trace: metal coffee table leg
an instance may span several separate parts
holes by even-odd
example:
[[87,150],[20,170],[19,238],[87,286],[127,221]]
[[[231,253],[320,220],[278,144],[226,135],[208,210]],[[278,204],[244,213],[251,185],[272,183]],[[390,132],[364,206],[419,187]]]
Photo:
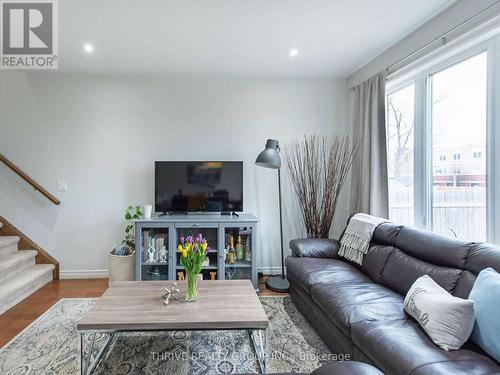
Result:
[[94,360],[92,362],[92,354],[95,342],[97,332],[91,332],[92,336],[89,353],[86,359],[84,361],[84,347],[83,332],[78,331],[78,375],[90,375],[95,369],[99,363],[105,351],[106,351],[114,336],[114,332],[110,332],[104,344],[98,352]]
[[256,330],[252,331],[248,331],[251,340],[258,360],[260,369],[262,374],[266,374],[266,356],[265,352],[266,340],[266,334],[265,330]]
[[77,352],[78,350],[77,357],[77,373],[78,375],[82,375],[83,373],[83,336],[82,332],[78,331],[77,345],[78,347]]

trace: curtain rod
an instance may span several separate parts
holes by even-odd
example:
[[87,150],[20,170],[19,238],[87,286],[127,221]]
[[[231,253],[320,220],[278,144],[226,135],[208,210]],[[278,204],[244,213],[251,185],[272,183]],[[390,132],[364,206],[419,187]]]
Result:
[[461,28],[487,11],[496,5],[500,2],[500,0],[497,1],[481,11],[474,15],[470,17],[458,25],[449,30],[438,37],[427,43],[411,53],[392,64],[386,68],[388,73],[395,67],[405,61],[409,59],[423,50],[440,40],[442,44],[436,48],[444,46],[448,41],[447,36],[452,33]]
[[[388,76],[396,71],[394,68],[418,54],[425,49],[437,42],[441,42],[439,46],[435,47],[435,49],[439,48],[447,44],[449,41],[447,37],[452,33],[461,28],[465,25],[478,17],[489,10],[493,7],[500,3],[500,0],[497,1],[481,11],[474,15],[466,19],[466,20],[439,36],[410,53],[387,67],[386,69]],[[350,88],[353,90],[355,86]]]

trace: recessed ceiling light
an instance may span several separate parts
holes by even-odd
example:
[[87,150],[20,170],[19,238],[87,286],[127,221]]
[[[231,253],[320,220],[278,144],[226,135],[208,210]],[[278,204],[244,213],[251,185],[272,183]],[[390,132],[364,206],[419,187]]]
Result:
[[92,53],[94,49],[94,46],[92,44],[88,43],[85,43],[83,47],[84,51],[88,53]]
[[291,49],[289,52],[289,56],[291,57],[294,57],[298,55],[298,50],[294,48],[295,49]]

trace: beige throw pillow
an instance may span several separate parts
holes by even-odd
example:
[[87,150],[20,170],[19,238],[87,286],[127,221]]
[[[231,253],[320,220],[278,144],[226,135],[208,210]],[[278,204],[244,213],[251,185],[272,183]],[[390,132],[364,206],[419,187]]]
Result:
[[416,280],[408,292],[405,299],[404,306],[405,311],[416,320],[434,343],[446,351],[459,349],[468,339],[471,334],[474,324],[475,317],[473,301],[459,298],[453,296],[441,287],[428,275],[424,275]]

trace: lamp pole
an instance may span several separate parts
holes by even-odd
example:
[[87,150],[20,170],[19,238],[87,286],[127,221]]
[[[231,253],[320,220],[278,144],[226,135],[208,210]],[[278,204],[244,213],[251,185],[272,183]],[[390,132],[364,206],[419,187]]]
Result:
[[280,169],[278,169],[278,182],[279,204],[279,212],[280,230],[280,234],[281,256],[281,278],[283,279],[285,278],[284,257],[283,238],[283,234],[282,213],[282,205],[281,184],[281,176]]

